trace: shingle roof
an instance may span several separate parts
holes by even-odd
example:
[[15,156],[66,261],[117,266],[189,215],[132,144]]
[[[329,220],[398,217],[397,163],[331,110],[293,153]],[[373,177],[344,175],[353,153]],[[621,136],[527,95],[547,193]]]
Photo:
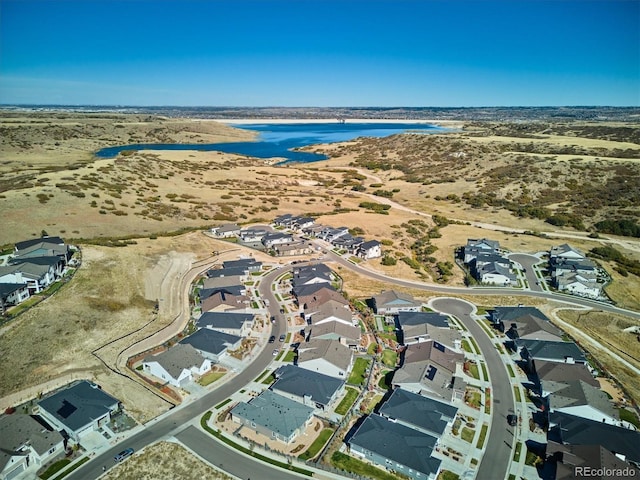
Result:
[[311,338],[318,338],[326,335],[330,336],[334,336],[348,340],[358,341],[361,336],[361,332],[360,328],[351,325],[347,325],[341,322],[333,321],[317,325],[313,325],[311,331]]
[[338,340],[332,340],[312,339],[311,341],[301,344],[298,350],[298,364],[320,358],[346,371],[351,362],[352,356],[352,350],[343,345]]
[[313,413],[313,409],[300,403],[277,394],[267,389],[247,403],[242,402],[237,405],[231,410],[231,414],[247,420],[278,434],[288,439],[298,429],[302,427],[311,417]]
[[199,328],[208,327],[210,328],[241,329],[244,323],[253,321],[253,315],[245,313],[213,312],[204,312],[197,321],[197,325]]
[[228,346],[236,344],[242,337],[237,336],[205,328],[201,328],[193,334],[181,340],[180,344],[189,344],[198,350],[218,355],[226,350]]
[[581,380],[597,388],[600,386],[598,381],[589,371],[585,364],[573,364],[561,362],[557,362],[542,360],[534,360],[535,369],[538,377],[546,386],[546,382],[567,382],[571,380]]
[[421,305],[422,302],[416,301],[411,295],[391,290],[383,291],[379,294],[374,296],[373,299],[377,308],[386,307],[416,306]]
[[202,366],[205,360],[203,356],[190,344],[179,343],[165,351],[145,358],[143,362],[158,362],[164,369],[168,373],[176,380],[184,370]]
[[538,359],[564,361],[570,357],[577,362],[586,362],[584,355],[578,346],[573,342],[550,341],[530,339],[520,339],[516,342],[527,349],[531,358]]
[[81,381],[41,400],[38,405],[72,431],[78,430],[103,416],[118,404],[119,400],[105,392],[96,385],[86,381]]
[[357,429],[348,442],[351,446],[355,445],[363,449],[422,473],[428,476],[438,471],[441,461],[431,456],[437,441],[436,437],[423,433],[398,423],[392,422],[378,415],[373,414],[368,416]]
[[572,380],[565,383],[561,388],[557,389],[550,395],[549,404],[552,409],[586,405],[590,406],[613,418],[619,419],[618,411],[614,407],[605,392],[580,380]]
[[391,419],[395,419],[430,434],[438,436],[443,433],[448,422],[454,418],[457,412],[458,408],[446,403],[410,392],[401,388],[396,388],[386,402],[379,409],[379,414]]
[[627,459],[636,462],[640,462],[640,432],[560,412],[556,411],[549,414],[550,427],[548,433],[548,440],[563,444],[578,445],[600,445],[614,453],[625,455]]
[[328,405],[335,393],[343,387],[344,381],[339,379],[292,365],[286,365],[278,369],[275,373],[277,380],[270,388],[275,392],[280,391],[297,396],[302,398],[308,396],[315,402],[321,403],[323,405]]
[[24,288],[28,285],[24,284],[4,283],[0,283],[0,297],[5,297],[13,293],[14,292]]
[[449,317],[440,313],[430,312],[400,312],[395,315],[398,326],[402,327],[415,325],[430,324],[438,327],[449,328],[449,322],[448,324]]
[[62,443],[63,439],[62,435],[57,431],[45,428],[39,417],[18,413],[0,416],[0,431],[2,434],[0,437],[0,451],[7,456],[0,456],[0,471],[2,471],[9,459],[14,454],[18,454],[17,450],[25,444],[29,444],[38,454],[42,455],[55,446]]
[[22,241],[15,244],[15,250],[24,250],[38,244],[43,243],[53,245],[64,245],[64,240],[57,236],[48,236],[44,237]]

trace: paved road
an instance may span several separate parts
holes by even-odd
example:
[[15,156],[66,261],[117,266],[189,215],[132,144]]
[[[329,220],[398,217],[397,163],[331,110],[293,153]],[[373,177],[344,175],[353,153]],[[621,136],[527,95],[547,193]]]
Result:
[[544,291],[543,287],[539,284],[540,280],[537,277],[533,266],[543,261],[536,256],[525,254],[512,254],[507,258],[520,264],[525,269],[525,275],[531,291],[536,291],[540,292]]
[[178,440],[208,462],[222,470],[241,479],[268,480],[297,480],[308,477],[281,469],[256,460],[235,450],[221,442],[213,441],[209,435],[194,427],[190,426],[176,435]]
[[[146,425],[144,429],[133,435],[125,441],[99,455],[64,478],[71,480],[80,480],[95,479],[101,475],[103,465],[110,469],[114,464],[113,457],[122,450],[130,447],[138,451],[144,447],[164,437],[175,435],[188,428],[187,424],[195,418],[199,418],[202,414],[227,398],[260,375],[273,360],[272,349],[264,348],[247,367],[233,378],[221,385],[215,390],[191,402],[172,410],[157,420],[153,420]],[[270,283],[284,271],[276,269],[261,280],[260,291],[267,298],[271,295],[270,309],[278,309],[277,304],[270,291]],[[273,325],[272,334],[278,336],[286,331],[286,322],[282,319]],[[256,469],[262,469],[262,462],[254,462]],[[210,440],[211,445],[217,442]],[[219,459],[224,463],[228,463],[223,459]]]
[[431,306],[436,310],[454,316],[463,323],[476,341],[484,356],[492,385],[491,394],[491,405],[492,419],[490,429],[485,441],[485,452],[479,466],[476,477],[478,480],[489,479],[505,479],[511,462],[514,436],[513,428],[508,425],[506,419],[507,415],[514,412],[514,396],[506,366],[488,336],[471,316],[474,307],[462,300],[447,298],[443,298],[432,301]]

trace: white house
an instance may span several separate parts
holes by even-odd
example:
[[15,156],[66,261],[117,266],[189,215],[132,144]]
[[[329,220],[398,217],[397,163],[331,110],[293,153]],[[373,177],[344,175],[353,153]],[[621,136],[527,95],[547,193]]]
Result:
[[61,433],[45,426],[37,420],[38,417],[16,412],[0,416],[0,459],[0,479],[5,480],[13,479],[22,474],[21,478],[37,478],[36,472],[47,462],[55,457],[64,453],[63,437]]
[[211,369],[211,360],[204,358],[192,345],[179,343],[164,352],[148,357],[142,363],[145,372],[159,379],[178,387],[193,380],[193,374],[200,376]]
[[576,275],[564,276],[557,277],[558,289],[560,291],[566,291],[572,294],[594,299],[599,297],[601,294],[601,284],[590,282],[586,282],[578,278],[577,274]]
[[357,255],[365,259],[369,259],[374,258],[381,257],[381,243],[376,240],[372,240],[360,244],[357,249]]
[[301,345],[298,349],[298,367],[333,377],[342,379],[346,379],[353,363],[353,353],[351,349],[336,340],[313,339]]
[[2,307],[16,305],[29,298],[30,296],[26,283],[0,283],[0,312],[2,311]]
[[212,227],[210,231],[212,234],[219,238],[227,238],[237,236],[239,236],[241,231],[240,227],[236,224],[225,224],[220,226]]

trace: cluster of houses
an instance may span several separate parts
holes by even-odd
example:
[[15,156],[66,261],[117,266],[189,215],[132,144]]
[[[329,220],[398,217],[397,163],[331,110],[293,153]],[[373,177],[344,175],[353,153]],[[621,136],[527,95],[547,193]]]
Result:
[[0,265],[0,314],[4,314],[7,308],[18,304],[26,300],[32,295],[40,293],[63,276],[66,267],[70,261],[73,253],[71,248],[59,237],[47,237],[19,242],[15,244],[13,253],[6,258],[4,264]]
[[255,316],[244,284],[252,273],[261,271],[263,264],[252,258],[245,258],[237,260],[226,261],[218,268],[208,270],[202,285],[198,292],[201,315],[196,322],[196,331],[161,353],[146,357],[142,363],[143,371],[166,383],[180,387],[209,371],[214,364],[223,362],[230,352],[238,350],[242,345],[242,340],[249,335],[255,323]]
[[513,266],[510,260],[506,258],[500,248],[499,242],[485,238],[481,239],[468,239],[466,244],[461,250],[462,261],[467,267],[470,273],[475,280],[481,284],[501,286],[517,286],[517,277],[513,271]]
[[36,478],[36,472],[47,463],[69,451],[72,445],[79,444],[90,434],[108,426],[114,415],[121,411],[121,405],[119,400],[105,392],[97,385],[87,381],[78,381],[40,400],[34,409],[33,414],[18,412],[6,413],[0,417],[0,478],[13,479],[26,472],[34,472],[32,478]]
[[239,241],[243,245],[266,250],[277,256],[289,256],[309,254],[313,252],[313,246],[302,236],[318,238],[329,243],[335,248],[365,259],[376,258],[382,255],[380,242],[376,240],[366,241],[363,237],[350,235],[348,227],[333,227],[316,224],[314,218],[285,214],[275,218],[273,224],[278,230],[274,231],[266,228],[254,228],[242,229],[236,224],[227,224],[211,228],[211,233],[218,238],[224,238],[237,237]]
[[579,250],[566,244],[551,248],[549,255],[549,270],[552,281],[552,286],[558,290],[569,293],[594,299],[602,298],[602,290],[605,284],[599,281],[599,268],[593,261],[589,259]]
[[[564,340],[562,331],[553,325],[543,313],[532,307],[497,307],[488,314],[494,328],[504,333],[508,339],[506,345],[513,351],[517,351],[528,380],[526,385],[533,396],[537,398],[540,412],[534,415],[534,420],[547,430],[546,461],[550,462],[559,474],[563,472],[573,472],[574,467],[588,465],[597,469],[597,462],[606,459],[621,463],[640,461],[640,433],[636,431],[634,426],[621,420],[619,412],[607,394],[602,391],[581,349],[573,342]],[[559,475],[555,478],[574,478]]]

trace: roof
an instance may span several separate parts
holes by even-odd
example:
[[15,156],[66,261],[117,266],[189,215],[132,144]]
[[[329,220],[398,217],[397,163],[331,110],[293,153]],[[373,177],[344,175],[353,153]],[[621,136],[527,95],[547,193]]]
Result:
[[398,423],[392,422],[378,415],[374,414],[366,417],[348,442],[353,448],[354,445],[422,473],[428,476],[437,472],[440,466],[441,461],[430,456],[437,442],[436,437],[418,431]]
[[447,328],[441,328],[428,324],[422,324],[424,325],[408,326],[401,331],[397,333],[397,339],[399,343],[404,344],[414,343],[417,338],[433,340],[452,349],[457,348],[462,344],[456,346],[456,342],[461,342],[462,336],[458,330]]
[[14,245],[16,250],[24,250],[28,248],[38,244],[43,243],[54,245],[64,245],[64,240],[57,236],[46,236],[44,237],[18,242]]
[[327,301],[319,305],[316,311],[311,314],[314,323],[330,317],[334,317],[347,322],[352,322],[352,311],[342,302],[331,300],[327,300]]
[[[349,301],[345,299],[343,295],[338,292],[330,285],[325,283],[311,285],[319,285],[319,288],[314,289],[313,293],[300,295],[297,298],[299,305],[303,306],[308,309],[312,309],[316,308],[321,304],[331,300],[341,303],[344,305],[349,305]],[[299,290],[306,291],[304,287]]]
[[235,406],[231,411],[232,415],[245,419],[280,435],[285,438],[289,438],[309,420],[313,413],[313,408],[277,394],[268,389],[247,403],[242,402]]
[[8,461],[23,446],[29,444],[40,455],[45,453],[55,446],[62,443],[63,439],[62,435],[57,431],[45,427],[45,423],[40,417],[19,413],[12,413],[14,414],[0,416],[0,432],[2,432],[2,436],[0,436],[0,473]]
[[449,421],[453,420],[458,410],[458,408],[443,402],[416,394],[400,388],[396,388],[388,399],[379,409],[379,414],[389,418],[401,421],[401,422],[417,428],[426,433],[441,435],[444,431]]
[[499,249],[499,242],[497,241],[491,240],[484,238],[480,239],[468,239],[466,247],[484,248],[496,250]]
[[225,224],[215,227],[211,229],[214,230],[218,233],[223,233],[236,231],[240,230],[240,228],[237,224],[233,223],[228,223],[230,224]]
[[563,332],[549,321],[534,316],[526,315],[514,320],[505,322],[504,326],[506,336],[512,339],[523,338],[557,341],[562,341]]
[[542,320],[549,321],[548,317],[542,313],[538,308],[525,306],[520,307],[502,306],[498,306],[490,312],[491,318],[493,322],[497,322],[501,321],[505,323],[515,321],[521,319],[537,318]]
[[556,411],[549,414],[550,427],[548,433],[548,440],[563,444],[576,445],[591,445],[595,444],[603,446],[612,452],[625,455],[629,461],[640,462],[640,432],[576,416]]
[[584,355],[578,346],[573,342],[552,341],[531,339],[518,339],[518,344],[526,348],[531,358],[558,361],[564,361],[570,358],[577,362],[586,362]]
[[580,380],[571,380],[566,382],[562,385],[550,395],[549,402],[551,409],[556,409],[577,406],[586,405],[590,406],[611,417],[619,420],[619,413],[613,406],[606,393],[600,390],[600,389]]
[[[627,469],[629,479],[640,475],[640,470],[618,457],[601,445],[561,445],[554,442],[548,442],[546,453],[558,459],[556,466],[556,480],[574,480],[576,477],[576,467],[589,467],[593,470],[605,470]],[[595,479],[605,480],[611,476],[601,476],[589,475]]]
[[561,245],[557,246],[551,248],[550,253],[550,257],[554,257],[561,256],[573,258],[585,258],[585,255],[579,250],[565,243]]
[[39,279],[46,275],[51,270],[51,265],[43,265],[30,261],[33,259],[28,259],[21,263],[12,265],[0,266],[0,277],[17,273],[20,273],[31,278]]
[[252,322],[254,318],[253,314],[224,312],[204,312],[197,321],[197,325],[199,328],[206,327],[210,328],[241,329],[246,322]]
[[378,295],[374,295],[373,299],[377,308],[386,307],[417,306],[422,304],[422,302],[416,301],[411,295],[391,290],[383,291]]
[[298,364],[320,358],[346,371],[351,363],[352,357],[352,351],[336,340],[311,339],[310,341],[300,345],[298,349]]
[[234,309],[245,309],[249,301],[249,297],[242,295],[236,295],[226,292],[223,290],[218,290],[201,301],[201,309],[203,312],[207,312],[216,308],[222,305],[225,305],[234,308],[225,308],[225,310]]
[[366,250],[380,246],[381,244],[379,241],[375,240],[369,240],[371,241],[367,241],[360,244],[359,247],[362,250]]
[[535,370],[539,379],[546,384],[546,382],[565,382],[573,380],[581,380],[593,386],[599,388],[599,382],[594,377],[588,369],[585,364],[573,364],[561,362],[555,362],[543,360],[534,360]]
[[246,274],[248,270],[248,266],[236,266],[238,267],[227,268],[213,269],[207,270],[206,274],[208,278],[216,278],[234,276],[242,276]]
[[258,261],[253,258],[243,258],[245,259],[232,260],[223,262],[223,269],[242,267],[248,268],[251,267],[261,267],[263,263]]
[[52,255],[44,255],[40,256],[30,257],[29,256],[23,257],[21,256],[15,257],[9,260],[9,265],[18,265],[22,264],[26,262],[36,265],[47,266],[56,266],[64,261],[61,257]]
[[5,297],[13,293],[14,292],[27,287],[27,285],[23,283],[22,284],[10,283],[0,283],[0,297]]
[[449,317],[440,313],[428,312],[400,312],[395,315],[397,322],[397,326],[403,327],[415,325],[430,324],[438,327],[449,328]]
[[37,404],[43,409],[72,431],[79,430],[109,412],[119,404],[119,400],[103,391],[100,387],[87,381],[80,381],[42,400]]
[[275,391],[280,391],[297,396],[302,398],[306,396],[310,397],[314,401],[327,406],[335,394],[343,387],[344,381],[336,378],[292,365],[285,365],[276,370],[275,375],[277,380],[270,388]]
[[403,360],[403,364],[418,363],[416,362],[428,361],[432,362],[452,373],[455,373],[457,363],[464,362],[464,355],[454,351],[447,347],[435,341],[427,341],[409,345],[401,355]]
[[338,339],[343,338],[349,340],[358,341],[361,337],[361,332],[360,328],[351,325],[347,325],[341,322],[333,321],[311,326],[311,338],[318,338],[325,336],[330,339]]
[[149,356],[144,359],[144,363],[156,362],[162,366],[166,372],[170,374],[175,380],[179,377],[183,370],[201,366],[205,361],[204,357],[190,344],[178,343],[167,350],[158,354]]
[[213,288],[203,288],[198,291],[199,297],[201,302],[207,298],[219,292],[221,292],[227,295],[242,296],[246,291],[246,287],[243,285],[234,285],[230,286]]
[[319,283],[304,285],[300,285],[294,286],[292,290],[294,294],[297,298],[312,295],[322,289],[327,288],[331,289],[335,291],[335,289],[329,284],[325,282],[321,282],[323,283]]
[[242,337],[237,336],[218,331],[213,330],[206,328],[198,330],[193,334],[183,339],[179,343],[184,344],[188,344],[192,346],[196,349],[202,351],[217,355],[220,354],[226,350],[228,346],[235,345]]
[[205,278],[203,284],[203,288],[206,289],[226,287],[239,285],[243,285],[242,284],[241,276],[237,275],[232,276],[227,276],[215,278]]

